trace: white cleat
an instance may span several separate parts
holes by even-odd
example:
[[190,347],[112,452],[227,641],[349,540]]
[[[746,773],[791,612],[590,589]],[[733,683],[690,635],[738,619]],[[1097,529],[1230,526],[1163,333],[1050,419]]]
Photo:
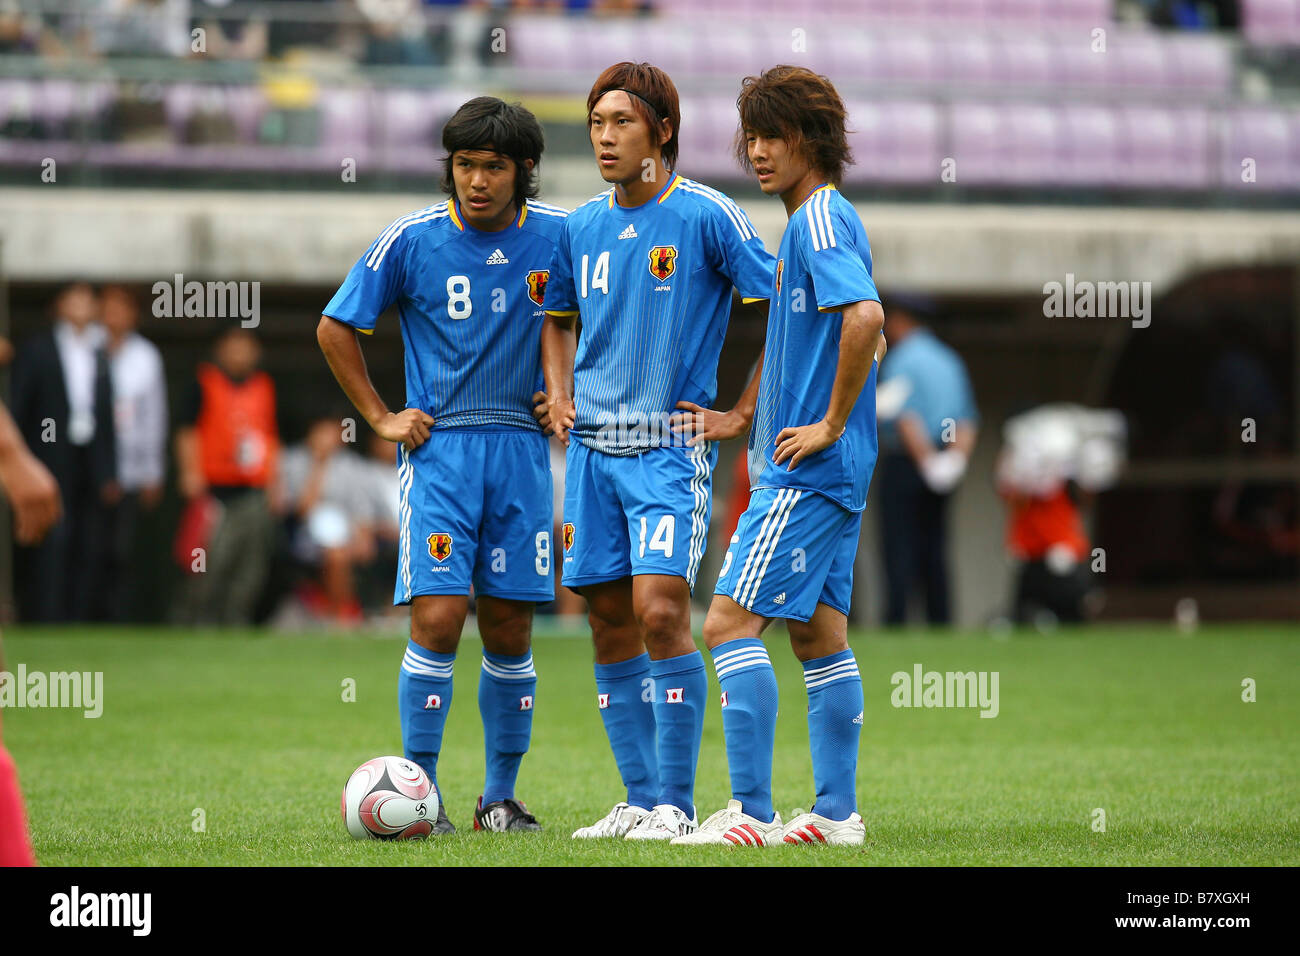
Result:
[[766,847],[778,844],[782,841],[784,828],[778,812],[769,824],[743,813],[741,801],[730,799],[726,808],[713,814],[694,832],[675,838],[671,842],[675,845],[725,845]]
[[814,813],[806,813],[796,810],[795,815],[784,829],[783,842],[789,844],[863,845],[865,837],[865,823],[858,813],[852,813],[845,821],[833,821]]
[[674,805],[662,804],[656,806],[649,814],[627,833],[625,839],[632,840],[670,840],[687,835],[698,829],[698,824],[695,818],[688,818],[685,813]]
[[651,815],[651,811],[637,806],[632,806],[625,802],[620,802],[601,820],[594,824],[574,831],[571,838],[580,839],[610,837],[622,838],[626,836],[634,827]]

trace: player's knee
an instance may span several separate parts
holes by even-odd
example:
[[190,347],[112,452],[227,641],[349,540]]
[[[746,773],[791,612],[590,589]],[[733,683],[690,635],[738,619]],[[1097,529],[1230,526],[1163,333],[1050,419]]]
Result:
[[521,602],[506,603],[481,599],[478,608],[479,629],[486,650],[491,653],[512,656],[521,656],[528,652],[531,640],[532,605]]
[[463,616],[445,608],[435,607],[417,606],[412,609],[411,624],[411,639],[418,645],[433,652],[447,654],[456,653],[463,624]]
[[684,606],[679,601],[657,597],[647,601],[638,611],[638,623],[647,645],[653,647],[657,645],[677,643],[683,634],[689,635],[690,630],[689,603]]

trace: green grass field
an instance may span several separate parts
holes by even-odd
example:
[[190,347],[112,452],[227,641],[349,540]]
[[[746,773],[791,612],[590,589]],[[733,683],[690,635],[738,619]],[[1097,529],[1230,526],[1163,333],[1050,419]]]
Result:
[[[854,636],[866,701],[859,770],[859,801],[869,834],[863,848],[780,847],[765,851],[570,840],[569,832],[602,816],[622,794],[595,704],[590,645],[586,638],[539,637],[534,648],[539,680],[532,751],[522,766],[519,793],[547,829],[543,834],[475,834],[470,829],[484,761],[477,705],[478,641],[463,641],[438,777],[457,836],[407,844],[351,840],[339,817],[339,791],[352,769],[370,756],[401,752],[394,691],[403,640],[362,636],[191,633],[167,630],[12,630],[4,641],[9,670],[104,672],[104,711],[98,720],[60,709],[6,709],[3,734],[19,768],[38,857],[44,865],[1297,865],[1300,860],[1300,647],[1293,627],[1208,628],[1189,638],[1158,628],[1093,629],[1066,635]],[[775,770],[775,802],[783,814],[809,805],[812,788],[802,680],[778,627],[769,639],[782,691]],[[890,675],[919,663],[927,670],[999,672],[1000,713],[983,720],[975,709],[913,709],[892,707]],[[706,718],[697,790],[701,820],[727,798],[727,774],[716,688]],[[1257,681],[1256,702],[1242,702],[1242,679]],[[342,700],[346,678],[355,680],[356,702]],[[1095,808],[1105,810],[1105,832],[1094,830]],[[194,832],[195,809],[202,809],[207,829]]]

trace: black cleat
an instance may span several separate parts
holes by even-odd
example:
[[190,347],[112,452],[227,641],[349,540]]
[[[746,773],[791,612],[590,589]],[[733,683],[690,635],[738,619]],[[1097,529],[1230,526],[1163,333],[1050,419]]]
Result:
[[533,815],[527,811],[523,803],[514,799],[507,799],[492,803],[484,807],[480,795],[475,813],[474,829],[495,832],[518,831],[541,831],[542,828]]
[[456,829],[449,819],[444,805],[440,799],[437,817],[430,835],[434,836],[451,835],[455,833]]

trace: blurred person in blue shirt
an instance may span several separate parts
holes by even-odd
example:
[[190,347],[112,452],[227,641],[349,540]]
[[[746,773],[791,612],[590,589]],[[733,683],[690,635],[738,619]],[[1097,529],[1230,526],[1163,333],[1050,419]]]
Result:
[[906,620],[908,599],[915,584],[924,591],[927,621],[932,625],[948,625],[951,620],[946,552],[946,513],[948,499],[962,480],[977,435],[978,415],[967,371],[960,356],[922,324],[934,311],[933,303],[924,297],[896,295],[886,299],[885,332],[891,347],[881,366],[877,399],[879,456],[876,467],[882,552],[886,581],[885,624],[900,625]]

